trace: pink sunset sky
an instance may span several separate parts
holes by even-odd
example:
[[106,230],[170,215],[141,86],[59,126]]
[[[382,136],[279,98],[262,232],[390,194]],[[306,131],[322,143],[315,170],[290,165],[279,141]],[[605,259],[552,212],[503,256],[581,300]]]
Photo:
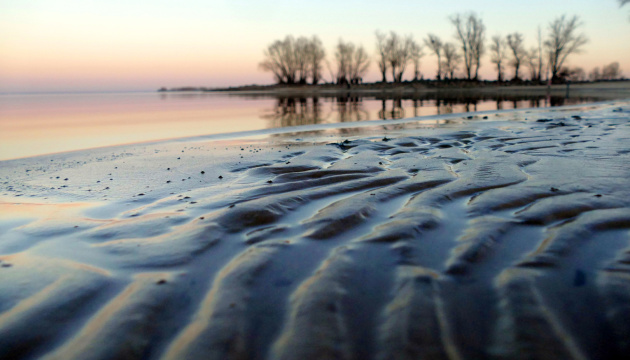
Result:
[[[583,24],[581,30],[590,40],[583,53],[570,57],[568,66],[580,66],[587,72],[617,60],[626,78],[630,75],[630,6],[621,9],[617,0],[587,1],[536,0],[527,2],[485,1],[474,2],[455,0],[446,2],[410,0],[393,2],[389,1],[327,0],[314,2],[233,0],[229,1],[116,0],[104,1],[54,0],[5,0],[0,3],[0,92],[99,91],[154,90],[162,86],[221,86],[272,83],[271,75],[258,70],[264,48],[270,43],[287,35],[302,36],[318,35],[325,45],[328,59],[333,59],[333,47],[339,38],[363,45],[370,54],[374,52],[374,30],[395,31],[401,34],[411,34],[420,41],[431,31],[446,41],[454,41],[454,30],[448,19],[449,15],[473,11],[480,15],[487,29],[487,39],[496,34],[505,35],[517,31],[524,34],[527,49],[535,45],[537,28],[541,27],[545,36],[548,22],[563,14],[579,16]],[[426,50],[422,62],[422,72],[425,77],[434,77],[437,59]],[[492,80],[497,77],[487,55],[480,70],[482,78]],[[373,63],[366,81],[378,80],[376,67]]]

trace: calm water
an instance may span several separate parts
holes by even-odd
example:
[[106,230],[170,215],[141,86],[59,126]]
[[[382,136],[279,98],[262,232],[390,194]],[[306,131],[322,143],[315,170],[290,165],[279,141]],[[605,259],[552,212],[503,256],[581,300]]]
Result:
[[0,160],[11,159],[67,151],[138,142],[304,125],[333,123],[383,119],[398,119],[419,116],[476,111],[566,105],[596,101],[596,98],[528,97],[493,98],[489,97],[462,98],[458,97],[438,98],[435,93],[416,97],[380,98],[375,96],[367,97],[322,97],[314,98],[255,96],[197,93],[152,93],[0,95]]

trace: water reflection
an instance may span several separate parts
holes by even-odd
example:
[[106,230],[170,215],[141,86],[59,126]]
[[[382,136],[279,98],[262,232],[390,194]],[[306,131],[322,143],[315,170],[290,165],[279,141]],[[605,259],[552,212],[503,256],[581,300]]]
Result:
[[[532,108],[577,104],[595,101],[598,99],[585,97],[575,98],[566,98],[559,96],[487,96],[480,95],[472,96],[431,94],[402,96],[398,95],[364,96],[275,96],[275,107],[264,109],[259,117],[268,121],[271,128],[318,124],[353,122],[367,120],[382,120],[399,119],[422,116],[462,113],[466,112]],[[248,95],[249,99],[270,98],[267,96],[254,96]]]
[[[524,96],[476,96],[439,92],[421,94],[393,92],[389,93],[373,93],[368,96],[359,96],[352,92],[343,94],[333,93],[314,96],[285,96],[214,93],[152,93],[47,94],[3,95],[0,99],[0,160],[88,148],[166,139],[230,133],[317,124],[348,123],[369,120],[383,120],[487,110],[565,105],[603,100],[607,98],[564,97]],[[610,96],[608,91],[599,91],[596,96]]]

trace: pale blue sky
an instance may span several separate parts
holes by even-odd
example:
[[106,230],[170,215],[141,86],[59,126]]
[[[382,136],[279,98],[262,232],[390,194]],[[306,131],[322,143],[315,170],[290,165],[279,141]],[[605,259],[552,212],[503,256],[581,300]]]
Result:
[[[233,0],[229,1],[119,0],[100,1],[76,0],[1,0],[0,5],[0,91],[136,90],[185,85],[218,86],[271,82],[271,76],[259,71],[257,65],[267,44],[288,34],[297,36],[318,34],[330,54],[338,38],[363,44],[371,54],[374,49],[374,30],[395,31],[423,39],[429,31],[441,36],[443,40],[454,41],[453,30],[447,18],[457,12],[475,11],[481,16],[487,28],[488,37],[518,31],[523,33],[528,47],[534,45],[537,26],[541,26],[544,33],[549,22],[561,14],[578,15],[584,23],[582,30],[591,39],[583,54],[570,58],[570,65],[580,65],[587,71],[618,60],[626,76],[630,76],[630,6],[620,9],[616,0],[585,1],[537,0],[522,2],[492,1],[390,1],[326,0],[314,2]],[[436,65],[434,56],[423,57],[422,70],[425,76],[434,76]],[[493,79],[497,76],[486,57],[480,72],[484,78]],[[376,67],[372,65],[369,80],[377,78]]]

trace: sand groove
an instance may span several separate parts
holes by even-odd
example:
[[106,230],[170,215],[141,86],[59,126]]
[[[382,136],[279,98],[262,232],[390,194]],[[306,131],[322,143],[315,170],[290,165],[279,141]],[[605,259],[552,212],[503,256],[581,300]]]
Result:
[[[433,126],[409,123],[378,129],[376,134],[352,132],[349,138],[292,141],[277,135],[275,142],[224,147],[211,142],[183,151],[181,143],[150,145],[114,157],[106,150],[59,156],[49,165],[33,159],[0,167],[4,197],[0,201],[6,206],[0,224],[0,358],[91,359],[478,359],[594,359],[621,358],[630,351],[630,192],[628,104],[616,111],[603,105],[579,112],[580,120],[570,112],[552,110],[497,116],[495,120],[446,123]],[[33,196],[38,205],[26,203]]]

